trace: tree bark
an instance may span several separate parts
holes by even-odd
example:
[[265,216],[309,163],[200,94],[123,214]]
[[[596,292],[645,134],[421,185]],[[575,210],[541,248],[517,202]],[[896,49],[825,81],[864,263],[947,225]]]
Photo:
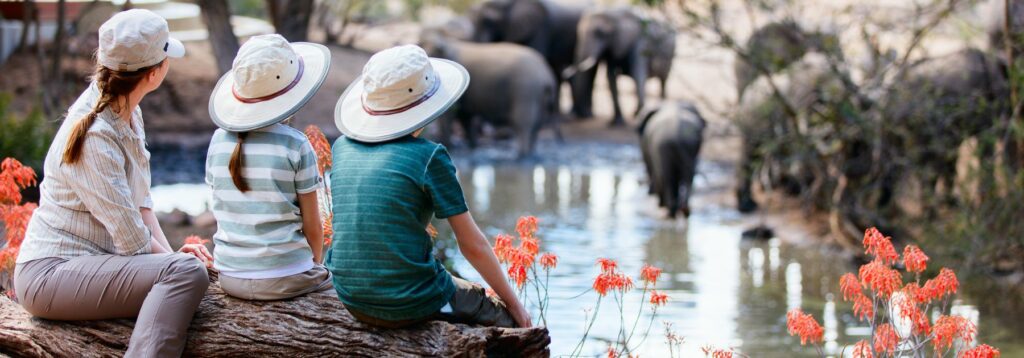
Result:
[[314,6],[313,0],[266,0],[268,11],[277,32],[283,36],[288,40],[293,42],[300,41],[307,41],[308,37],[308,31],[310,20]]
[[[22,32],[20,36],[19,43],[15,52],[27,51],[28,43],[28,38],[30,30],[30,27],[37,18],[36,10],[37,10],[35,2],[32,0],[26,0],[23,4]],[[36,36],[38,41],[38,33]]]
[[[316,293],[290,300],[263,302],[246,301],[225,296],[217,284],[212,284],[194,317],[189,332],[184,356],[209,357],[243,356],[247,358],[261,357],[336,356],[449,356],[472,357],[497,356],[548,356],[550,339],[546,328],[512,329],[472,326],[436,321],[431,321],[405,329],[380,329],[354,321],[332,291]],[[5,297],[0,297],[0,352],[19,357],[57,357],[68,356],[91,357],[123,356],[135,321],[127,319],[95,321],[60,322],[33,318],[16,303]]]
[[66,33],[65,25],[66,21],[66,0],[59,0],[57,3],[57,10],[58,16],[56,22],[56,34],[52,46],[52,60],[49,72],[49,82],[51,86],[51,95],[54,102],[52,107],[59,107],[63,96],[64,79],[63,78],[62,68],[64,53]]
[[225,73],[231,69],[233,60],[239,48],[239,43],[237,38],[234,33],[230,20],[231,15],[229,6],[226,0],[196,0],[201,9],[203,20],[207,27],[209,36],[208,37],[210,43],[213,49],[220,75]]

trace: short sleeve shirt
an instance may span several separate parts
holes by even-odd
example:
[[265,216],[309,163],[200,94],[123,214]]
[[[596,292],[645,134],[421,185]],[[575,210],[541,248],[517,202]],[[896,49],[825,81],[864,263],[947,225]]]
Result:
[[302,219],[297,196],[315,191],[323,185],[312,146],[301,132],[285,125],[277,124],[271,126],[249,132],[243,142],[243,177],[251,189],[243,193],[236,188],[229,171],[229,162],[238,141],[238,135],[221,129],[217,130],[212,137],[206,161],[206,181],[212,188],[213,213],[218,223],[218,229],[213,238],[215,243],[214,266],[224,274],[232,277],[256,279],[284,277],[313,269],[312,252],[302,231]]
[[444,145],[409,136],[397,140],[375,144],[358,142],[344,137],[338,139],[333,147],[333,165],[331,171],[331,186],[334,236],[327,263],[334,276],[334,285],[339,297],[348,308],[382,320],[403,320],[420,318],[435,313],[448,302],[454,292],[451,276],[432,254],[433,244],[425,230],[432,216],[441,219],[467,212],[468,208],[451,159]]

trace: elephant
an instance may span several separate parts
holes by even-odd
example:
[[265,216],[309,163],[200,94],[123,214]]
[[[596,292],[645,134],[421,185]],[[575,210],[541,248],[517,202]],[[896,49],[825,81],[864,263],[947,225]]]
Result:
[[544,57],[556,79],[556,89],[560,89],[564,81],[560,75],[562,71],[573,63],[577,37],[577,27],[583,12],[582,8],[561,4],[547,0],[490,0],[473,6],[468,16],[474,27],[472,39],[477,42],[511,42],[527,46],[534,49]]
[[[1007,115],[1010,110],[1009,98],[1010,88],[1006,63],[998,56],[988,54],[978,49],[967,48],[947,55],[926,59],[910,67],[902,78],[896,79],[885,104],[884,112],[892,130],[887,139],[892,145],[892,149],[908,156],[915,172],[920,174],[927,189],[934,189],[940,182],[946,190],[948,195],[956,173],[957,149],[966,138],[981,134],[997,125],[1000,118]],[[991,155],[994,150],[988,141],[981,141],[983,156]]]
[[556,94],[555,80],[542,56],[532,49],[521,45],[506,43],[479,43],[459,41],[433,31],[424,31],[419,42],[428,55],[451,60],[463,65],[470,75],[471,80],[465,93],[442,121],[442,140],[447,141],[451,134],[451,123],[455,119],[459,120],[466,134],[466,140],[472,148],[476,145],[476,136],[480,133],[478,119],[499,127],[510,127],[515,130],[519,145],[518,151],[520,159],[532,155],[539,130],[546,125],[552,127],[558,139],[562,138],[557,123],[555,101]]
[[806,31],[798,24],[790,20],[770,23],[754,31],[748,39],[743,49],[748,58],[738,58],[734,63],[734,72],[737,88],[737,101],[742,102],[746,89],[764,73],[771,74],[778,73],[803,57],[809,52],[815,51],[842,56],[837,36],[831,33]]
[[658,78],[660,82],[660,98],[665,99],[667,95],[666,89],[669,76],[675,55],[677,33],[673,27],[667,23],[655,21],[649,21],[647,31],[649,40],[647,54],[648,58],[649,78]]
[[649,179],[649,194],[655,194],[659,199],[659,206],[667,208],[669,218],[675,218],[677,212],[681,211],[684,217],[688,218],[691,213],[688,201],[693,190],[692,183],[696,173],[698,158],[706,122],[694,105],[688,102],[675,100],[648,106],[641,110],[638,130],[642,155]]
[[592,95],[598,63],[604,63],[611,93],[614,109],[612,126],[620,126],[625,123],[618,97],[617,77],[621,74],[630,76],[636,83],[638,103],[637,112],[645,105],[645,84],[648,77],[650,61],[649,38],[646,33],[649,22],[627,6],[589,11],[583,15],[577,30],[578,36],[575,58],[576,63],[564,72],[563,76],[572,76],[576,84],[578,111],[576,115],[582,118],[592,117]]

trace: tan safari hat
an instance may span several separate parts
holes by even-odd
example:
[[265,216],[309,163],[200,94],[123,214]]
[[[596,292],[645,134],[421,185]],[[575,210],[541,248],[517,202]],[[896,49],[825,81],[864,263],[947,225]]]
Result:
[[290,43],[279,34],[253,36],[241,46],[230,70],[219,80],[210,98],[209,111],[214,123],[225,130],[237,132],[254,130],[283,121],[299,110],[320,88],[329,71],[331,54],[326,46],[302,42]]
[[156,65],[168,57],[177,58],[184,57],[185,49],[181,42],[169,36],[168,26],[166,20],[153,12],[142,9],[133,9],[117,13],[101,25],[99,29],[99,39],[98,62],[108,69],[119,71],[135,71],[141,68]]
[[381,142],[403,137],[425,126],[442,114],[460,98],[468,86],[470,78],[464,67],[452,61],[428,57],[423,49],[414,45],[405,45],[384,50],[372,56],[365,66],[361,75],[346,90],[339,99],[335,109],[335,124],[344,135],[355,140],[365,142]]

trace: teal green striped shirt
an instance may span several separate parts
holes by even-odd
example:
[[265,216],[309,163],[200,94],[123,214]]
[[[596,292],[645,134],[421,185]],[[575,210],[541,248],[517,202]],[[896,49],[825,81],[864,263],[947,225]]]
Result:
[[213,189],[213,213],[219,225],[214,237],[214,267],[226,275],[243,278],[273,278],[287,276],[307,271],[313,267],[312,252],[302,231],[302,219],[297,195],[313,192],[323,185],[317,166],[316,156],[307,138],[299,131],[282,124],[274,125],[249,132],[243,143],[243,176],[251,190],[242,194],[235,186],[227,168],[237,142],[237,134],[218,129],[211,140],[206,163],[206,181]]
[[331,171],[331,183],[334,237],[326,264],[334,275],[334,286],[340,298],[347,308],[379,319],[395,321],[421,318],[437,312],[449,301],[455,289],[450,275],[432,254],[433,244],[425,230],[432,216],[442,219],[469,211],[456,175],[456,170],[444,146],[422,139],[408,137],[377,144],[362,143],[342,137],[333,145],[333,165]]

